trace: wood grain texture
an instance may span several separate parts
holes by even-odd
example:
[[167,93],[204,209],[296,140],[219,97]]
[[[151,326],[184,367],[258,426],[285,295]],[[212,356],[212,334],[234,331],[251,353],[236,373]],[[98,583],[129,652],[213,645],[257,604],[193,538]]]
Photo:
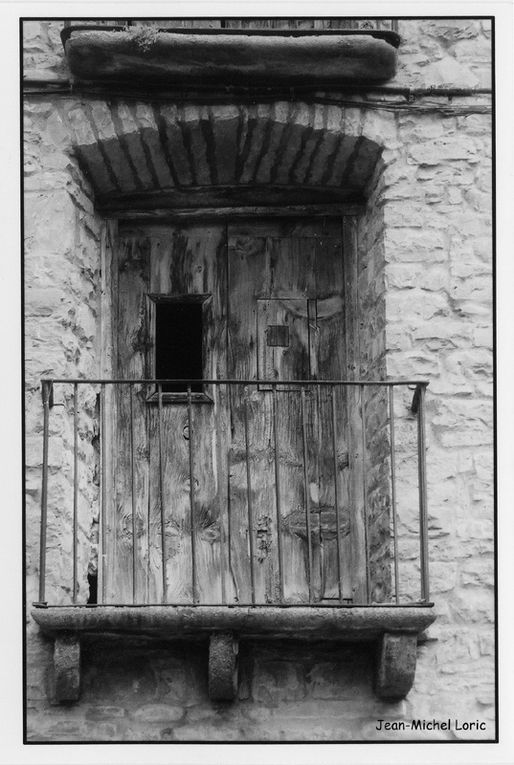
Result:
[[[109,575],[106,569],[106,549],[112,549],[112,544],[107,543],[112,537],[113,513],[106,510],[113,507],[112,455],[114,408],[112,386],[104,386],[100,393],[100,404],[101,482],[101,512],[99,534],[99,550],[97,591],[99,604],[105,602]],[[102,232],[101,247],[101,302],[100,307],[101,375],[107,379],[113,377],[115,372],[114,366],[116,355],[117,334],[113,333],[116,322],[116,303],[112,298],[117,292],[117,267],[114,256],[114,246],[117,236],[117,221],[107,223]]]
[[[364,547],[362,484],[362,432],[359,428],[358,390],[336,389],[332,400],[331,390],[312,384],[306,389],[303,404],[299,389],[280,382],[289,379],[345,379],[348,356],[354,357],[356,329],[351,307],[346,304],[341,225],[337,219],[277,219],[236,221],[226,227],[219,223],[124,225],[117,256],[116,289],[117,376],[123,378],[154,377],[153,325],[156,300],[194,294],[203,304],[204,331],[202,352],[205,378],[252,380],[265,376],[277,385],[207,385],[212,404],[165,402],[159,407],[146,401],[155,391],[143,385],[134,385],[131,410],[127,386],[120,386],[115,398],[112,459],[113,499],[110,514],[108,596],[111,602],[188,603],[195,597],[199,603],[300,603],[361,597]],[[286,326],[288,345],[268,345],[268,326]]]
[[[139,385],[132,390],[127,384],[117,387],[115,394],[116,418],[115,433],[114,470],[115,548],[111,598],[120,598],[121,602],[139,602],[147,597],[148,572],[149,568],[148,511],[149,498],[147,412],[145,401],[146,390]],[[143,378],[147,373],[145,350],[149,341],[148,316],[145,294],[148,282],[149,256],[148,245],[142,246],[136,240],[126,240],[121,243],[118,255],[117,296],[117,373],[119,378]],[[133,524],[137,535],[133,537]]]
[[[369,590],[365,508],[363,491],[364,475],[364,464],[362,418],[362,389],[351,385],[347,390],[347,409],[349,456],[349,471],[348,494],[351,513],[349,518],[351,527],[350,540],[350,551],[353,600],[357,603],[367,603]],[[345,251],[345,293],[347,297],[345,309],[346,330],[345,335],[349,379],[358,380],[360,376],[359,307],[357,288],[358,265],[357,258],[356,227],[352,219],[343,219],[343,244]]]
[[[154,391],[141,386],[133,400],[136,477],[135,486],[137,514],[136,555],[136,599],[140,602],[190,602],[193,596],[192,537],[194,532],[197,595],[200,602],[219,602],[221,597],[221,545],[220,517],[226,510],[222,449],[219,442],[227,431],[218,414],[225,410],[216,399],[214,405],[192,404],[190,424],[185,403],[166,404],[161,407],[147,404],[146,398]],[[154,364],[152,334],[153,310],[157,297],[189,294],[212,295],[204,303],[204,337],[202,350],[205,377],[225,377],[224,280],[225,249],[223,228],[199,226],[186,228],[162,227],[126,232],[121,244],[119,258],[118,331],[120,335],[118,354],[118,377],[154,377]],[[129,513],[131,502],[128,490],[131,484],[130,466],[127,456],[130,451],[129,407],[122,386],[118,395],[117,456],[117,484],[116,597],[127,603],[131,595],[131,563],[132,543]],[[223,391],[216,391],[216,398],[223,398]],[[189,457],[190,444],[192,460],[191,476]],[[163,571],[163,548],[166,559]]]
[[[258,375],[272,380],[342,378],[345,364],[344,350],[343,275],[340,225],[338,221],[269,221],[243,222],[229,226],[229,375],[254,379]],[[337,530],[335,524],[334,480],[338,481],[339,497],[347,496],[343,466],[334,473],[332,410],[315,385],[309,392],[304,409],[307,444],[306,467],[302,439],[302,410],[299,390],[286,385],[277,385],[276,414],[274,419],[272,404],[272,386],[251,387],[251,422],[253,486],[261,486],[253,498],[256,518],[260,519],[256,542],[258,553],[257,595],[269,603],[280,592],[277,526],[281,526],[283,582],[285,602],[303,602],[309,598],[308,565],[309,554],[305,516],[307,502],[311,513],[311,543],[313,588],[316,599],[332,598],[339,592],[337,569]],[[233,441],[231,456],[231,513],[238,529],[244,523],[245,503],[243,462],[245,455],[243,445]],[[347,448],[344,439],[344,392],[337,393],[340,414],[336,434],[336,465],[342,465]],[[244,575],[248,554],[239,543],[232,556],[240,590],[247,596],[248,584]],[[287,347],[270,347],[265,338],[269,324],[288,326],[290,343]],[[231,413],[233,432],[241,432],[242,401],[233,396]],[[277,425],[278,465],[274,463],[275,421]],[[339,532],[347,538],[350,523],[346,520]],[[343,596],[350,597],[348,584]],[[305,486],[304,469],[309,483]]]

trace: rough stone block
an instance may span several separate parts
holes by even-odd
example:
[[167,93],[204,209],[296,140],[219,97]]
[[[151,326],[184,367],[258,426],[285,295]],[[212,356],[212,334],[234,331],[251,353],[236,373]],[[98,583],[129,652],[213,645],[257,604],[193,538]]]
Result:
[[403,228],[386,229],[384,233],[384,249],[386,262],[418,262],[422,261],[426,263],[437,262],[442,262],[446,260],[446,241],[442,231],[431,231],[429,238],[425,232],[407,227]]
[[465,62],[461,62],[456,60],[450,56],[446,56],[440,61],[431,63],[426,67],[425,72],[427,78],[433,87],[444,87],[449,88],[453,87],[466,88],[475,88],[479,86],[479,81],[469,66]]
[[59,703],[75,701],[79,698],[80,690],[80,643],[79,638],[75,635],[60,635],[55,638],[54,653],[54,692],[55,698]]
[[118,706],[95,705],[89,708],[86,712],[86,718],[90,720],[104,720],[107,718],[123,718],[126,714],[125,708]]
[[258,702],[274,706],[285,701],[296,701],[305,698],[306,692],[305,683],[301,674],[301,668],[296,663],[289,661],[258,661],[255,665],[252,687],[252,697]]
[[143,722],[175,722],[181,719],[184,713],[183,707],[173,706],[165,704],[149,704],[138,709],[134,712],[133,717],[135,720]]
[[403,699],[410,690],[414,681],[416,667],[417,635],[385,633],[380,643],[379,648],[378,662],[376,680],[376,694],[383,699]]
[[470,623],[478,624],[482,626],[493,622],[494,616],[494,597],[493,593],[490,589],[485,591],[481,588],[475,588],[467,587],[453,596],[452,600],[452,609],[454,617],[460,620]]
[[210,637],[209,652],[209,697],[214,700],[232,700],[237,696],[238,678],[238,666],[237,662],[238,642],[232,632],[214,633]]
[[197,725],[184,725],[173,730],[173,740],[188,742],[195,742],[199,740],[226,742],[235,741],[256,740],[253,736],[253,726],[249,725],[246,729],[241,729],[237,727],[213,725],[202,725],[200,729]]
[[452,140],[447,136],[430,141],[426,141],[416,146],[409,147],[409,156],[411,160],[420,165],[438,165],[450,160],[465,160],[469,162],[478,162],[477,146],[473,138],[460,136]]

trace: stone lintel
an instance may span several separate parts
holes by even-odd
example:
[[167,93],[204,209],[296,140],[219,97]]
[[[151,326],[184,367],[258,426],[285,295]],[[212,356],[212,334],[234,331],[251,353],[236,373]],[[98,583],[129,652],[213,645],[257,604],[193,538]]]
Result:
[[394,77],[396,70],[396,49],[399,39],[395,32],[380,31],[367,33],[348,31],[289,33],[256,31],[246,32],[223,30],[216,34],[190,31],[181,32],[152,29],[115,30],[74,28],[70,27],[63,38],[68,63],[72,74],[77,80],[98,83],[144,83],[152,87],[167,82],[187,85],[200,83],[204,86],[242,84],[268,86],[300,83],[303,87],[310,85],[383,82]]

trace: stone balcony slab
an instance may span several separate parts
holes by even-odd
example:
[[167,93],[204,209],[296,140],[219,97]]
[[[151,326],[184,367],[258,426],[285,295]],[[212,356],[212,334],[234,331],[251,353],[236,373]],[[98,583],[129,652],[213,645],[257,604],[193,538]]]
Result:
[[95,635],[126,636],[135,634],[170,640],[189,639],[209,640],[208,687],[212,701],[233,701],[238,694],[238,648],[240,639],[283,639],[322,640],[356,642],[367,641],[377,646],[375,689],[378,696],[386,700],[397,700],[405,697],[414,682],[416,663],[416,650],[418,635],[435,620],[430,603],[417,606],[336,606],[332,607],[276,606],[92,606],[47,606],[39,603],[31,614],[43,631],[54,638],[54,675],[55,701],[65,703],[78,700],[80,692],[80,647],[82,638]]
[[53,606],[33,609],[32,614],[35,620],[44,631],[53,634],[66,631],[83,634],[114,633],[139,633],[170,639],[194,635],[205,636],[215,631],[233,631],[246,638],[340,640],[376,640],[385,632],[404,632],[418,634],[434,621],[435,615],[431,606],[237,606],[182,605],[126,606],[107,606]]

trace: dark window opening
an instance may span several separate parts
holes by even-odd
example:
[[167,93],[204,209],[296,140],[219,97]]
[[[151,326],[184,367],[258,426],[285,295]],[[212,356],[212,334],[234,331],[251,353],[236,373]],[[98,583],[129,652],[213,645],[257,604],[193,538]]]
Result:
[[96,605],[98,601],[97,599],[98,587],[98,577],[97,573],[88,573],[87,577],[89,588],[89,595],[87,601],[87,605]]
[[[203,369],[202,346],[203,326],[202,315],[203,311],[201,302],[187,302],[163,301],[156,303],[155,373],[157,379],[182,379],[201,380],[203,376]],[[162,392],[187,392],[188,383],[176,383],[172,384],[163,384]],[[202,383],[191,383],[191,392],[202,392]]]

